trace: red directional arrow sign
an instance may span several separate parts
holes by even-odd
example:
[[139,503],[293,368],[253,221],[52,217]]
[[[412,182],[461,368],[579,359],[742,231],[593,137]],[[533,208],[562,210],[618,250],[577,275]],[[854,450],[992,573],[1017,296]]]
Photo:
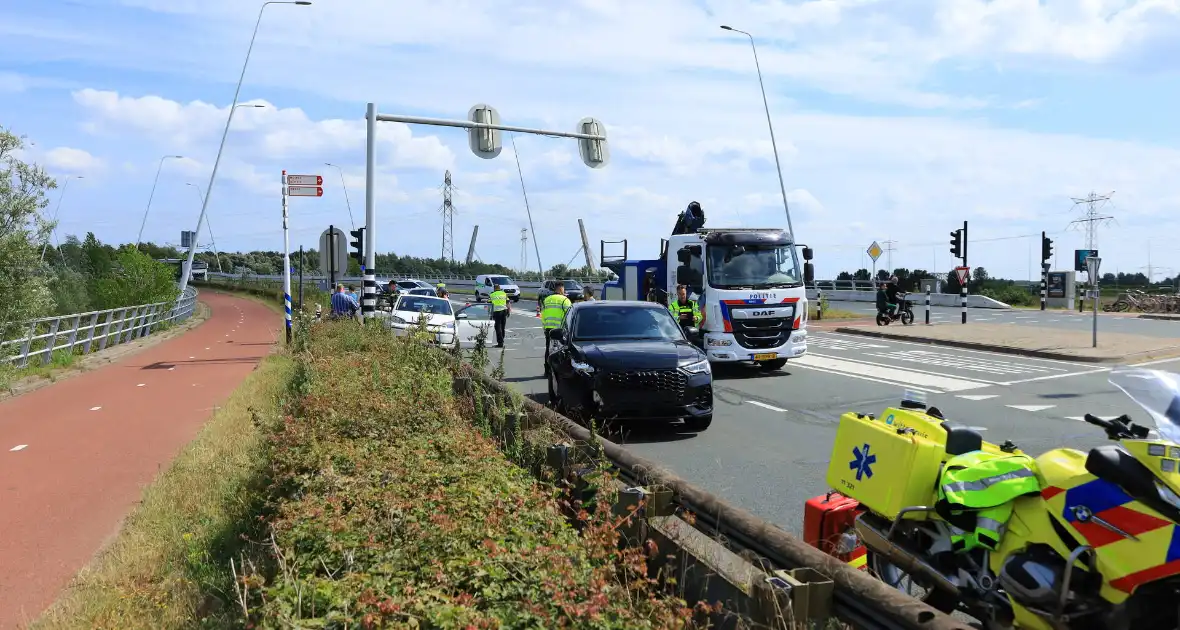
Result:
[[323,193],[323,188],[319,186],[288,186],[287,193],[290,196],[322,197]]
[[290,186],[323,186],[323,178],[319,175],[287,175],[287,179],[286,183]]

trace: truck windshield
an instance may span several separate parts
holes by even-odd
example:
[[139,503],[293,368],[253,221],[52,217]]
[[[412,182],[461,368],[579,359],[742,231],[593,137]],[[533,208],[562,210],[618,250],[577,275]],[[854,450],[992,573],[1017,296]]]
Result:
[[794,244],[788,245],[757,246],[745,245],[709,245],[707,251],[708,282],[710,286],[721,289],[749,288],[754,289],[802,286],[800,268]]

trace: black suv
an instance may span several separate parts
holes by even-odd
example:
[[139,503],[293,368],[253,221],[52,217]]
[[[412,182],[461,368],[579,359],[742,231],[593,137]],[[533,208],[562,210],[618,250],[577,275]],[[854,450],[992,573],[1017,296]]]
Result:
[[565,296],[573,302],[582,301],[584,298],[584,289],[579,283],[573,280],[550,280],[545,282],[538,290],[537,294],[538,304],[547,297],[555,292],[557,285],[562,284],[565,286]]
[[568,313],[562,327],[554,331],[550,357],[548,384],[550,400],[557,409],[575,416],[590,416],[603,420],[640,420],[663,421],[683,419],[685,430],[702,432],[710,426],[713,413],[712,373],[705,353],[692,344],[667,308],[650,302],[626,301],[592,301],[575,304]]

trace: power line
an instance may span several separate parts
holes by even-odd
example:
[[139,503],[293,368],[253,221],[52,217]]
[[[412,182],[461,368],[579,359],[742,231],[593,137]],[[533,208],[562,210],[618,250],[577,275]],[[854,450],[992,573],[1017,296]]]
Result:
[[527,273],[528,253],[527,245],[528,243],[528,228],[521,228],[521,237],[520,268],[521,273]]
[[1107,195],[1099,196],[1092,192],[1084,198],[1072,198],[1075,208],[1079,205],[1085,205],[1084,217],[1070,222],[1067,227],[1072,226],[1085,226],[1087,245],[1087,249],[1096,250],[1096,233],[1098,224],[1107,224],[1114,220],[1113,216],[1100,214],[1100,210],[1109,202],[1115,191],[1113,191]]

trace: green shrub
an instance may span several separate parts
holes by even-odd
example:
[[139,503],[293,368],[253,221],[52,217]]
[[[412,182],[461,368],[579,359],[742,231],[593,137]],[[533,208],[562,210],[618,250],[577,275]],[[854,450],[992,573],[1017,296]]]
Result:
[[582,533],[569,526],[554,488],[535,481],[527,472],[508,461],[484,431],[475,427],[472,405],[451,396],[453,357],[407,338],[394,337],[379,327],[361,327],[346,321],[316,323],[298,346],[297,402],[282,422],[268,428],[270,475],[268,520],[273,537],[266,561],[246,573],[250,624],[256,627],[611,628],[682,628],[691,626],[691,612],[681,600],[663,596],[649,579],[643,549],[619,550],[616,530],[606,509],[595,519],[582,510]]
[[1039,303],[1039,295],[1034,295],[1024,288],[1013,285],[1004,285],[996,287],[985,287],[981,292],[981,294],[1004,303],[1015,306],[1027,306],[1035,303]]

